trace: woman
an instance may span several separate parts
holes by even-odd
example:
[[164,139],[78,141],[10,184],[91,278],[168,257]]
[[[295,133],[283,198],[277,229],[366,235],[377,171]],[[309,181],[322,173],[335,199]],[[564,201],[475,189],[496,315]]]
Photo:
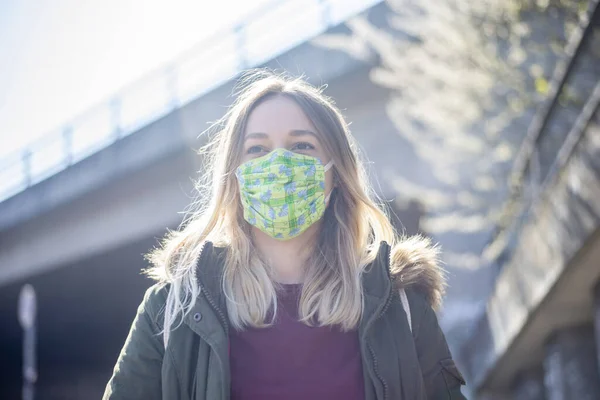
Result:
[[433,310],[440,304],[444,283],[436,252],[423,238],[399,239],[382,209],[374,201],[353,139],[339,110],[319,90],[303,82],[261,72],[245,77],[242,89],[211,144],[207,166],[211,180],[204,207],[191,214],[179,231],[169,233],[162,246],[151,254],[151,276],[159,281],[146,292],[105,392],[104,399],[262,399],[463,399],[459,387],[465,383],[455,366]]

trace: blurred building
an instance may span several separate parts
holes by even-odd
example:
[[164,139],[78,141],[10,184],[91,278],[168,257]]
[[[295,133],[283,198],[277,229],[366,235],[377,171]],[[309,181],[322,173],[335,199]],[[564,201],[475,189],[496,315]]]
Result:
[[502,250],[496,260],[498,271],[493,290],[487,301],[486,311],[477,323],[472,336],[462,347],[459,357],[472,388],[481,399],[600,399],[600,204],[600,9],[597,1],[584,2],[589,11],[580,27],[575,30],[567,49],[567,56],[557,64],[548,97],[534,118],[513,169],[513,187],[503,223],[498,229],[494,239]]

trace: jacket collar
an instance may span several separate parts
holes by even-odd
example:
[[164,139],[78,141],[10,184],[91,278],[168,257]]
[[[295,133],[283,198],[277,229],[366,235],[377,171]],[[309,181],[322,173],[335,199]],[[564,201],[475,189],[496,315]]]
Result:
[[223,271],[221,258],[223,254],[222,249],[214,247],[212,243],[207,241],[203,246],[198,259],[196,269],[196,279],[200,289],[200,293],[192,308],[184,318],[185,324],[193,331],[205,340],[223,359],[227,351],[227,340],[228,324],[227,309],[224,294],[220,291]]
[[368,266],[366,268],[362,276],[362,283],[365,296],[369,296],[381,300],[387,298],[391,289],[391,280],[389,267],[390,257],[390,247],[385,241],[381,241],[377,254],[373,262]]
[[208,240],[204,245],[197,263],[196,272],[197,283],[201,289],[201,293],[205,298],[220,319],[224,329],[228,331],[227,307],[225,294],[222,289],[222,283],[226,253],[226,248],[216,247]]
[[390,256],[390,246],[385,242],[381,242],[378,252],[374,260],[365,270],[362,277],[363,293],[364,297],[363,310],[363,316],[359,324],[359,334],[362,339],[368,333],[368,329],[372,324],[385,310],[391,298],[392,290],[392,280],[390,276],[389,264]]

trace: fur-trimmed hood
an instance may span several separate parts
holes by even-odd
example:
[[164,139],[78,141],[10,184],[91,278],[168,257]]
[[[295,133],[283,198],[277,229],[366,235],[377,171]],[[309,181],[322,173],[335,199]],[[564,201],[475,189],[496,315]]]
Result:
[[441,306],[443,297],[445,293],[446,281],[446,272],[441,265],[441,261],[439,257],[439,247],[432,244],[431,240],[422,236],[418,235],[417,236],[407,237],[400,240],[391,248],[390,261],[390,273],[396,283],[402,288],[413,288],[425,295],[427,300],[434,310],[438,310]]

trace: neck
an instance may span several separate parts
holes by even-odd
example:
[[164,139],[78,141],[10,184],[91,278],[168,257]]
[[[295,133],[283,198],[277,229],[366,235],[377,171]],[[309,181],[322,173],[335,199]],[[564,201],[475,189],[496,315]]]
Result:
[[254,244],[267,264],[271,267],[274,274],[273,279],[279,283],[288,284],[292,284],[303,283],[305,272],[306,262],[314,246],[314,240],[318,231],[319,223],[312,226],[300,235],[294,238],[284,241],[275,239],[261,231],[253,227],[253,238]]

